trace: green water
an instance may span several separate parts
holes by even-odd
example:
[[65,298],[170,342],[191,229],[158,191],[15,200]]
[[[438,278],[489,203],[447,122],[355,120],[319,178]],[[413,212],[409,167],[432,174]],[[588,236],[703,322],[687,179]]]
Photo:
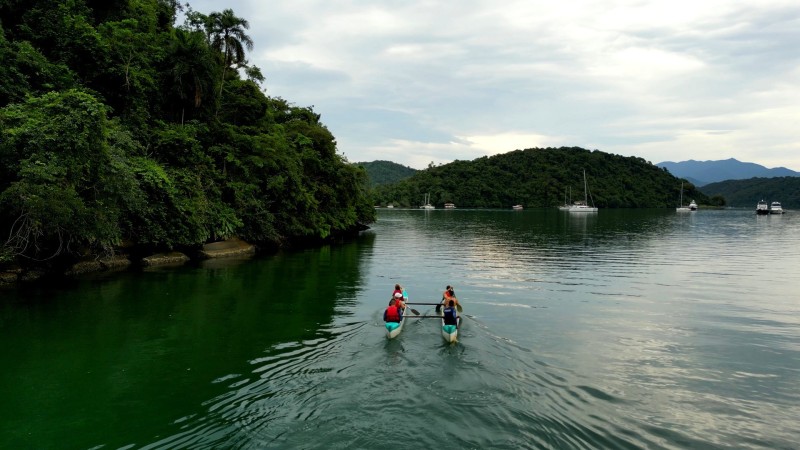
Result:
[[[580,217],[557,211],[394,211],[381,211],[378,224],[355,241],[342,245],[248,260],[212,261],[202,265],[120,274],[0,291],[0,448],[386,448],[794,448],[800,437],[795,421],[800,415],[800,309],[795,293],[800,291],[800,216],[756,217],[749,211],[704,211],[682,215],[669,211],[605,211]],[[434,320],[409,321],[399,338],[387,341],[380,316],[396,281],[407,287],[412,302],[438,301],[446,284],[454,284],[467,314],[457,345],[444,344]],[[431,313],[432,306],[415,305],[421,314]]]

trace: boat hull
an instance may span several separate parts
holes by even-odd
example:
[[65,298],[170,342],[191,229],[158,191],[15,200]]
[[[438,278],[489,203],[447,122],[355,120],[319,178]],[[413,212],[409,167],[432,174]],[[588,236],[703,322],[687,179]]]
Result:
[[454,328],[452,325],[445,325],[443,316],[443,312],[441,312],[442,318],[440,321],[441,323],[441,333],[444,340],[448,343],[453,343],[457,342],[458,338],[458,334],[462,320],[462,316],[459,314],[457,317],[457,324]]
[[403,308],[403,313],[402,318],[397,327],[392,329],[386,328],[386,335],[388,339],[393,339],[399,335],[402,331],[404,324],[407,319],[406,312],[408,311],[408,307]]

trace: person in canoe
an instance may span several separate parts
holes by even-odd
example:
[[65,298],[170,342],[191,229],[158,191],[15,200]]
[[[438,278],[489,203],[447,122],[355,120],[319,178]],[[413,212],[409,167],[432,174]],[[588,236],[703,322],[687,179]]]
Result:
[[398,323],[402,321],[402,309],[397,306],[397,301],[393,298],[389,301],[389,305],[384,312],[384,322],[394,322]]
[[449,300],[449,301],[443,311],[443,319],[445,325],[453,325],[457,326],[458,322],[457,321],[457,313],[454,300]]
[[442,302],[445,305],[449,305],[449,301],[453,301],[456,307],[460,304],[454,292],[454,288],[452,286],[448,285],[443,293]]
[[395,300],[397,304],[398,308],[405,308],[404,300],[406,296],[404,288],[400,284],[395,284],[394,290],[391,298]]
[[396,298],[396,294],[398,294],[399,293],[401,297],[405,297],[405,291],[403,287],[401,285],[397,284],[396,284],[394,288],[394,290],[392,294],[392,298]]

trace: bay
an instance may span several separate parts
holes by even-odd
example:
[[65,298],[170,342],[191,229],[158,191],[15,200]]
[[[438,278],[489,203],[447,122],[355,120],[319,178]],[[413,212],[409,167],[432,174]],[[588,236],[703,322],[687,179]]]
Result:
[[[0,448],[464,448],[796,448],[800,410],[800,218],[793,211],[781,216],[757,216],[750,210],[705,210],[680,215],[670,210],[607,210],[583,215],[551,210],[395,210],[379,210],[379,222],[353,242],[253,259],[211,261],[190,266],[100,276],[0,291]],[[453,284],[467,316],[455,346],[442,342],[435,319],[410,321],[398,339],[386,340],[381,315],[396,282],[407,288],[411,302],[438,302],[446,284]],[[420,313],[432,312],[432,306],[416,305]]]

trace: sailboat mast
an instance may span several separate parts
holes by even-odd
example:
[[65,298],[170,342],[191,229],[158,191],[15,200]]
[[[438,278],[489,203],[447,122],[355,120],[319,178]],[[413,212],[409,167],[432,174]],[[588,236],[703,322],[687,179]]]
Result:
[[588,200],[587,187],[587,183],[585,173],[585,168],[583,171],[584,184],[585,196],[585,203],[588,207]]

